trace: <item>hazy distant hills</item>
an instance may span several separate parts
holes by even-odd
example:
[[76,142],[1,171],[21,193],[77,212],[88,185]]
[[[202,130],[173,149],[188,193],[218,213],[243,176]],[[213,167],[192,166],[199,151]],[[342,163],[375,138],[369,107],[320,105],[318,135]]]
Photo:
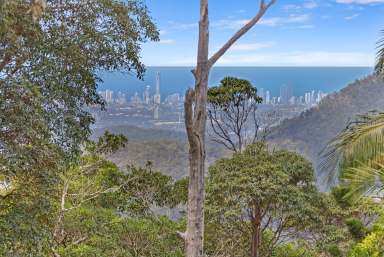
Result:
[[[144,166],[147,161],[153,161],[153,169],[161,171],[165,174],[170,175],[177,179],[184,177],[188,174],[188,148],[185,134],[186,133],[154,128],[145,128],[128,125],[121,126],[108,127],[109,131],[116,134],[123,134],[128,138],[128,142],[127,146],[108,158],[123,169],[128,165],[135,165]],[[225,153],[224,149],[218,145],[209,143],[207,149],[207,166],[222,157]],[[96,137],[100,136],[104,131],[104,129],[95,129],[93,136]]]
[[[319,164],[320,158],[319,153],[333,137],[346,127],[347,123],[351,120],[358,114],[363,114],[369,111],[376,110],[384,110],[384,83],[373,77],[374,76],[370,76],[364,79],[356,81],[337,93],[332,94],[325,98],[318,106],[308,110],[297,117],[289,120],[285,120],[282,124],[273,130],[269,138],[270,142],[284,148],[298,151],[312,161],[315,167]],[[324,184],[319,184],[324,189]]]

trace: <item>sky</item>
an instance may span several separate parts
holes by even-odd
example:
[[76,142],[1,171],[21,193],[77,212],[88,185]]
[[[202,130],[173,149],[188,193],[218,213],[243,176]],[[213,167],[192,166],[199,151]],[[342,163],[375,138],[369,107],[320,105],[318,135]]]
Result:
[[[278,0],[256,26],[235,44],[231,50],[216,64],[220,66],[373,66],[375,62],[376,48],[376,43],[382,35],[380,30],[384,30],[384,0]],[[150,12],[160,32],[160,42],[149,42],[144,44],[142,50],[143,63],[149,66],[193,66],[196,62],[196,58],[198,34],[199,0],[145,0]],[[209,0],[210,28],[210,53],[212,54],[217,50],[242,26],[258,12],[259,0]]]

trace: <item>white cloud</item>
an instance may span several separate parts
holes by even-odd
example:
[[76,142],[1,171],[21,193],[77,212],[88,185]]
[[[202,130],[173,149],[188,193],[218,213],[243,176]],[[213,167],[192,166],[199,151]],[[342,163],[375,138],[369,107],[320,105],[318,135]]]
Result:
[[288,11],[298,11],[304,9],[314,9],[318,7],[319,6],[317,2],[313,0],[310,0],[305,2],[301,5],[297,4],[288,4],[283,6],[283,10]]
[[[315,51],[294,51],[296,52],[254,53],[252,54],[235,52],[229,53],[219,60],[218,65],[221,66],[270,66],[274,67],[283,66],[323,66],[342,67],[369,66],[373,66],[375,61],[374,53],[356,52],[337,52]],[[170,61],[161,65],[176,66],[190,66],[195,65],[196,58],[192,56],[186,56],[183,58],[171,60]],[[157,62],[153,64],[159,65]]]
[[309,2],[305,2],[303,5],[304,8],[309,9],[313,9],[318,7],[318,6],[317,2],[313,1],[307,1]]
[[291,4],[287,4],[289,5],[284,5],[283,8],[285,11],[300,10],[302,7],[299,5]]
[[278,26],[286,24],[303,23],[304,23],[310,20],[310,16],[307,14],[299,15],[295,15],[293,14],[287,17],[274,17],[262,19],[260,22],[261,25],[272,26]]
[[172,21],[168,21],[169,26],[168,27],[169,29],[182,30],[187,30],[197,28],[198,23],[184,23]]
[[219,65],[230,66],[272,66],[372,66],[374,62],[374,55],[372,54],[360,52],[333,52],[317,51],[309,52],[295,51],[297,52],[279,53],[251,54],[230,54],[221,59],[218,63]]
[[315,26],[311,24],[309,24],[305,25],[298,26],[295,28],[304,29],[311,29],[315,28]]
[[351,20],[356,18],[361,15],[357,13],[356,14],[352,14],[354,15],[344,17],[345,20]]
[[231,49],[231,51],[251,51],[263,49],[270,48],[274,46],[276,44],[273,42],[264,42],[262,43],[239,43],[234,45]]
[[214,27],[224,29],[238,29],[245,25],[250,20],[243,19],[239,20],[225,19],[226,20],[221,20],[212,23],[212,27]]
[[380,3],[384,3],[384,0],[336,0],[337,3],[348,4],[369,4]]
[[[287,24],[293,24],[304,23],[310,20],[310,16],[307,14],[298,15],[294,14],[292,14],[287,17],[276,17],[266,18],[259,21],[259,25],[269,26],[273,27],[277,26],[281,26]],[[226,29],[232,29],[232,30],[241,28],[243,26],[248,22],[251,20],[245,19],[240,19],[236,20],[232,19],[223,19],[213,22],[211,24],[213,28]]]

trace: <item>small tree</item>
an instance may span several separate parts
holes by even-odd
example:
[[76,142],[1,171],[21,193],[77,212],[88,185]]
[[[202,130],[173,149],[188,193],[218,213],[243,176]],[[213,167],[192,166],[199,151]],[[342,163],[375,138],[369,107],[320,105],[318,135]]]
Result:
[[208,115],[213,133],[213,139],[214,141],[223,145],[228,149],[235,152],[241,152],[246,145],[257,141],[259,134],[259,124],[256,117],[257,105],[262,102],[262,98],[257,95],[257,90],[249,81],[231,77],[226,77],[221,82],[219,86],[213,87],[208,90]]
[[[235,153],[232,158],[218,160],[209,170],[209,176],[207,188],[207,194],[208,214],[212,221],[222,226],[228,226],[229,231],[240,231],[242,237],[250,239],[248,246],[250,247],[251,257],[265,257],[272,256],[275,247],[286,240],[293,240],[300,237],[300,231],[307,231],[317,220],[318,212],[316,206],[320,201],[320,195],[314,185],[313,170],[310,163],[297,154],[285,151],[270,152],[264,143],[258,143],[248,147],[241,153]],[[268,235],[262,245],[262,234]]]

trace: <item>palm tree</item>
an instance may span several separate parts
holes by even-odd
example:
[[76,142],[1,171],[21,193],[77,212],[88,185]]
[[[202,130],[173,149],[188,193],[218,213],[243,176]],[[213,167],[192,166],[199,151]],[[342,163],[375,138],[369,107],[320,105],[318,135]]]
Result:
[[378,42],[378,50],[377,59],[377,63],[375,67],[375,69],[376,73],[380,76],[383,76],[384,74],[384,29],[382,32],[383,36]]
[[[384,112],[378,112],[374,111],[367,114],[358,116],[355,121],[351,122],[340,134],[329,143],[322,153],[323,159],[320,169],[330,172],[328,178],[334,182],[340,179],[342,184],[346,185],[350,190],[347,196],[352,197],[357,197],[369,195],[380,196],[384,193]],[[375,67],[375,72],[379,78],[384,76],[384,36],[378,43],[377,63]]]

